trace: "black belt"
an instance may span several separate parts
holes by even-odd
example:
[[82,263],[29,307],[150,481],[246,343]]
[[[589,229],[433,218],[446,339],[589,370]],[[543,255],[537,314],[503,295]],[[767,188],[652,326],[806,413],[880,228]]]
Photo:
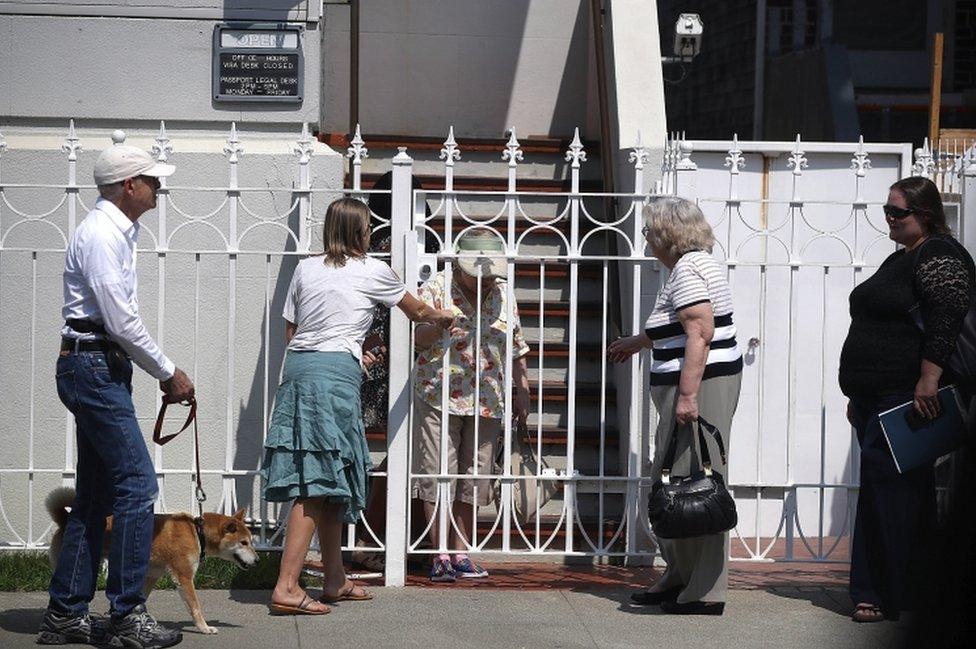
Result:
[[62,337],[60,349],[61,352],[68,352],[83,351],[88,352],[95,351],[108,352],[114,350],[121,350],[121,348],[117,343],[107,340],[97,340],[79,341],[72,338]]
[[90,320],[80,319],[66,319],[65,324],[75,331],[80,333],[91,334],[107,335],[104,325],[96,323]]

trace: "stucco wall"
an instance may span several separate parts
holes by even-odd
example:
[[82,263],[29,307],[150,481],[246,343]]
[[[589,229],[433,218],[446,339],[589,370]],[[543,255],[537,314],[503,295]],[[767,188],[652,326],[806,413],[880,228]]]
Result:
[[119,125],[164,119],[170,122],[182,121],[204,127],[215,122],[241,121],[269,131],[291,128],[301,121],[316,123],[319,109],[320,36],[316,24],[308,24],[302,41],[305,60],[303,103],[275,106],[214,103],[211,91],[213,27],[218,21],[165,19],[0,15],[0,123],[39,124],[43,120],[89,119]]
[[[570,136],[575,126],[585,127],[589,111],[596,112],[596,98],[588,92],[587,77],[592,73],[588,1],[584,0],[455,0],[449,3],[436,0],[395,1],[362,3],[360,34],[360,122],[366,132],[411,135],[444,135],[447,125],[454,124],[456,136],[500,137],[506,128],[514,125],[520,134]],[[325,10],[322,127],[324,131],[345,133],[348,129],[349,87],[349,7],[329,4]]]

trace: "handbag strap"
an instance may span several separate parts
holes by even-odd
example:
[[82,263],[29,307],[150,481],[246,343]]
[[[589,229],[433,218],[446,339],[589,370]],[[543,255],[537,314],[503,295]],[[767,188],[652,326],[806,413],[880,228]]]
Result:
[[711,462],[706,443],[702,430],[707,431],[715,440],[720,453],[720,457],[723,465],[727,465],[727,456],[723,440],[718,429],[703,418],[699,416],[697,423],[703,463],[706,472],[710,473]]
[[[513,448],[515,443],[520,440],[524,441],[525,445],[533,449],[532,439],[529,433],[527,424],[517,417],[513,417],[512,424],[512,432]],[[498,442],[494,460],[496,465],[500,466],[504,466],[504,428],[502,428],[498,435]]]
[[[716,441],[723,465],[727,464],[727,458],[724,443],[718,429],[700,416],[695,423],[699,440],[701,464],[705,474],[710,476],[712,472],[711,458],[705,437],[706,430]],[[676,423],[663,461],[662,474],[662,480],[666,485],[669,481],[677,449],[677,441],[680,425]]]

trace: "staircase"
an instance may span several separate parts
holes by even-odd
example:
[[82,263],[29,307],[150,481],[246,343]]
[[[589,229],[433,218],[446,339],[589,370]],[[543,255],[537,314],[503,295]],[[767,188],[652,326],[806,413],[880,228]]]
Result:
[[[529,417],[529,432],[534,444],[539,433],[538,398],[542,392],[541,432],[543,456],[550,467],[564,471],[568,452],[567,405],[572,392],[576,402],[575,469],[582,475],[599,476],[601,448],[601,375],[602,262],[580,263],[577,305],[569,302],[569,265],[548,261],[543,272],[538,262],[516,263],[515,292],[524,333],[531,350],[527,358],[533,409]],[[535,219],[555,219],[567,202],[564,196],[547,197],[549,193],[570,191],[569,164],[564,159],[571,139],[529,138],[519,141],[525,159],[518,166],[517,189],[538,195],[522,202],[523,209]],[[370,156],[364,160],[361,173],[361,188],[370,189],[378,178],[389,169],[398,147],[406,146],[413,161],[413,174],[427,190],[444,190],[444,162],[438,157],[445,143],[439,138],[363,135]],[[453,186],[456,191],[507,191],[508,163],[501,159],[507,139],[461,139],[457,142],[462,158],[454,164]],[[627,467],[621,467],[612,374],[608,365],[603,460],[604,475],[622,475]],[[594,543],[600,531],[598,485],[584,481],[578,485],[577,494],[580,521]],[[606,485],[603,509],[603,539],[608,542],[619,528],[623,503],[622,489]],[[520,252],[539,255],[565,253],[565,246],[554,232],[534,232],[526,238]],[[502,196],[488,200],[460,198],[463,211],[470,219],[483,220],[494,216],[502,207]],[[542,509],[539,532],[543,542],[553,534],[563,505],[561,493]],[[573,389],[568,385],[569,345],[569,319],[572,308],[577,313],[577,381]],[[382,456],[386,442],[386,428],[378,427],[366,431],[371,450]],[[479,515],[479,539],[490,531],[497,513],[493,508],[481,508]],[[598,147],[593,143],[584,143],[589,162],[581,172],[599,172]],[[345,135],[319,134],[319,140],[342,152],[350,145]],[[601,179],[581,176],[580,191],[601,191]],[[571,231],[567,217],[551,225],[568,239]],[[533,224],[518,214],[515,229],[522,236]],[[602,219],[603,207],[597,200],[586,207],[594,218]],[[445,223],[442,216],[433,218],[431,227],[442,237]],[[524,545],[513,522],[511,542],[513,549]],[[562,548],[566,522],[555,534],[554,548]],[[488,547],[500,547],[501,528],[499,524]],[[535,533],[535,521],[523,529],[531,540]],[[540,281],[544,281],[544,305],[540,311]],[[434,210],[440,197],[432,196],[427,202]],[[505,215],[494,226],[505,228]],[[589,231],[581,222],[580,237]],[[592,245],[607,245],[595,237]],[[540,349],[544,368],[539,371]],[[346,187],[353,186],[347,172]],[[455,215],[454,233],[459,230]]]

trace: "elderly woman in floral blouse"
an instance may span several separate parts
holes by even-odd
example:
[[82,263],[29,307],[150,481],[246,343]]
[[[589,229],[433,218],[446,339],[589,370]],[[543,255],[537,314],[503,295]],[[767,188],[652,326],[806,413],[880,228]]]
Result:
[[[470,256],[478,252],[488,255],[504,255],[504,249],[496,234],[477,228],[459,237],[457,248],[461,256],[455,266],[448,300],[443,271],[418,290],[418,297],[435,308],[453,309],[457,323],[448,336],[437,328],[419,324],[414,334],[417,350],[413,444],[413,472],[425,475],[448,474],[473,474],[476,456],[478,476],[491,475],[505,412],[506,333],[511,324],[513,358],[511,370],[514,388],[513,414],[524,422],[530,406],[525,357],[530,350],[523,337],[516,304],[512,304],[510,323],[504,259]],[[494,496],[489,479],[452,481],[449,491],[454,520],[446,546],[457,553],[435,555],[429,579],[435,582],[453,582],[458,578],[484,577],[488,574],[463,552],[469,533],[476,523],[476,507],[489,505]],[[447,466],[440,467],[442,424],[442,387],[445,344],[450,344],[447,414]],[[433,516],[437,500],[437,481],[423,477],[414,481],[412,495],[423,501],[428,524]],[[441,547],[437,523],[428,526],[433,547]],[[481,302],[478,306],[478,270],[481,274]],[[475,354],[480,358],[480,372],[476,371]],[[480,348],[477,336],[480,313]]]

